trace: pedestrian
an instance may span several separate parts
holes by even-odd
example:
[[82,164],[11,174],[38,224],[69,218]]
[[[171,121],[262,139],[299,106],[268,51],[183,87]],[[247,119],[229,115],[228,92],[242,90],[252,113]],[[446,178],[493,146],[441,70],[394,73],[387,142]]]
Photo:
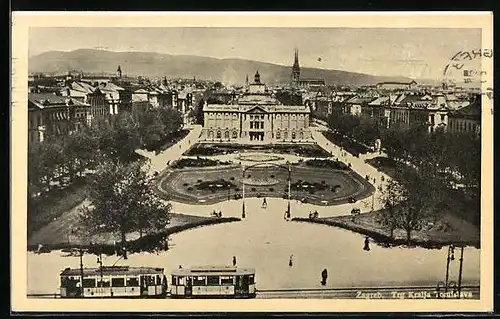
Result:
[[182,269],[182,265],[179,265],[179,269]]
[[327,269],[324,269],[321,274],[322,278],[321,285],[325,286],[326,284],[327,279],[328,275],[327,273]]
[[289,267],[292,267],[293,265],[293,255],[294,254],[290,255],[289,262]]
[[236,258],[237,257],[233,256],[233,262],[232,260],[233,266],[236,266]]
[[366,235],[364,243],[364,247],[363,250],[368,251],[370,251],[369,242],[369,237],[367,236]]

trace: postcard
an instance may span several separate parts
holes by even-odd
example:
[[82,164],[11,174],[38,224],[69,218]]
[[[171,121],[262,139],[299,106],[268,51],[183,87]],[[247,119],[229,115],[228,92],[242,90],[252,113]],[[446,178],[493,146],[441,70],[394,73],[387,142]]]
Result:
[[12,310],[18,312],[257,312],[438,312],[493,311],[493,46],[492,12],[25,12],[14,12],[12,19],[11,280]]

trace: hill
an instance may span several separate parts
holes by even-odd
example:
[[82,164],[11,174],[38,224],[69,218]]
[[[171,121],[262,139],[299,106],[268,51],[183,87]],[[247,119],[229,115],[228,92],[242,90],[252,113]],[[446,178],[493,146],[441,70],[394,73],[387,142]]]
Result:
[[[230,84],[243,84],[247,73],[251,81],[254,73],[258,70],[264,82],[271,85],[288,83],[290,80],[291,66],[286,66],[256,61],[237,59],[221,59],[197,56],[164,54],[148,52],[117,52],[88,49],[81,49],[69,52],[55,51],[46,52],[29,58],[28,72],[60,73],[70,70],[82,70],[86,72],[99,72],[114,73],[119,64],[125,75],[138,76],[177,78],[194,78],[220,81]],[[319,78],[324,79],[328,85],[370,85],[385,81],[410,81],[411,79],[403,77],[385,77],[344,71],[302,67],[301,72],[301,78]]]

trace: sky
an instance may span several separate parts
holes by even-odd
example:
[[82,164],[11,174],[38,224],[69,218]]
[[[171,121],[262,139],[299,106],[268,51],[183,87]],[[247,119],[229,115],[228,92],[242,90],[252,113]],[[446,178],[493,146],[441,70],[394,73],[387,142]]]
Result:
[[313,67],[357,72],[375,75],[400,76],[415,78],[439,79],[450,59],[459,51],[470,51],[481,47],[481,29],[382,29],[366,28],[362,29],[348,28],[175,28],[87,28],[31,28],[29,35],[29,56],[36,55],[48,51],[70,51],[83,48],[97,48],[113,51],[132,51],[153,52],[180,55],[193,55],[220,58],[239,58],[266,62],[290,66],[293,62],[293,49],[298,48],[301,67]]

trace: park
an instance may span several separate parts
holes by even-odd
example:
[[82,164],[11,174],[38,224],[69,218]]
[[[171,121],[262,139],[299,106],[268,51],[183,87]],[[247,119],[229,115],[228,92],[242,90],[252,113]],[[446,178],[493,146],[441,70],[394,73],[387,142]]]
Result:
[[[381,208],[380,189],[390,177],[368,163],[378,154],[354,156],[329,141],[318,131],[312,132],[317,144],[267,148],[263,145],[246,151],[224,147],[209,154],[207,150],[212,146],[196,144],[200,126],[192,126],[188,134],[164,151],[146,156],[147,167],[152,176],[157,173],[151,186],[169,208],[170,220],[160,233],[147,233],[142,239],[137,231],[130,231],[125,236],[131,250],[126,263],[132,265],[161,264],[173,269],[179,265],[216,264],[230,263],[231,256],[237,256],[239,264],[256,267],[261,270],[262,281],[259,288],[282,288],[315,287],[314,281],[325,266],[342,275],[332,280],[329,285],[339,286],[383,284],[414,284],[424,279],[428,285],[440,279],[441,269],[437,266],[447,253],[441,248],[464,234],[455,221],[453,229],[439,232],[434,229],[414,231],[414,237],[423,241],[420,246],[426,247],[424,242],[433,240],[438,244],[431,250],[423,248],[405,250],[395,249],[387,243],[395,242],[400,247],[405,245],[404,235],[397,231],[391,239],[384,226],[375,217]],[[32,293],[46,292],[56,285],[52,281],[61,267],[77,263],[77,257],[65,257],[64,249],[83,244],[70,231],[78,222],[78,206],[41,228],[29,238],[29,244],[34,248],[39,242],[54,248],[49,254],[28,253],[29,269],[47,263],[47,258],[57,257],[48,271],[53,275],[40,278],[34,271],[28,270],[32,283],[42,283],[28,288]],[[469,257],[464,279],[471,284],[478,281],[479,248],[470,247],[466,250]],[[100,244],[110,246],[121,238],[118,234],[105,232],[96,237],[101,238]],[[407,260],[406,267],[413,267],[411,271],[400,271],[389,264],[395,258]],[[161,247],[151,251],[147,248],[141,253],[140,243],[150,244],[156,237]],[[465,233],[467,242],[473,247],[478,240],[472,230]],[[370,235],[372,243],[370,253],[362,250],[366,235]],[[361,214],[353,223],[350,214],[353,208],[361,209]],[[370,264],[374,261],[386,271],[370,272]],[[346,281],[341,278],[352,278],[353,273],[366,275],[353,281]],[[291,210],[291,220],[283,220],[283,213],[287,208]],[[293,267],[288,266],[288,258],[293,253],[295,262]],[[221,211],[224,215],[218,218],[210,214],[214,211]],[[319,218],[310,219],[311,212],[319,213]],[[242,203],[246,208],[246,217],[242,216]],[[208,154],[192,153],[201,149]],[[108,256],[108,260],[115,262],[116,257]],[[93,261],[87,258],[86,264],[92,265]],[[414,264],[415,259],[427,261]],[[267,202],[265,209],[262,204],[265,198]],[[422,276],[409,278],[418,273]]]

